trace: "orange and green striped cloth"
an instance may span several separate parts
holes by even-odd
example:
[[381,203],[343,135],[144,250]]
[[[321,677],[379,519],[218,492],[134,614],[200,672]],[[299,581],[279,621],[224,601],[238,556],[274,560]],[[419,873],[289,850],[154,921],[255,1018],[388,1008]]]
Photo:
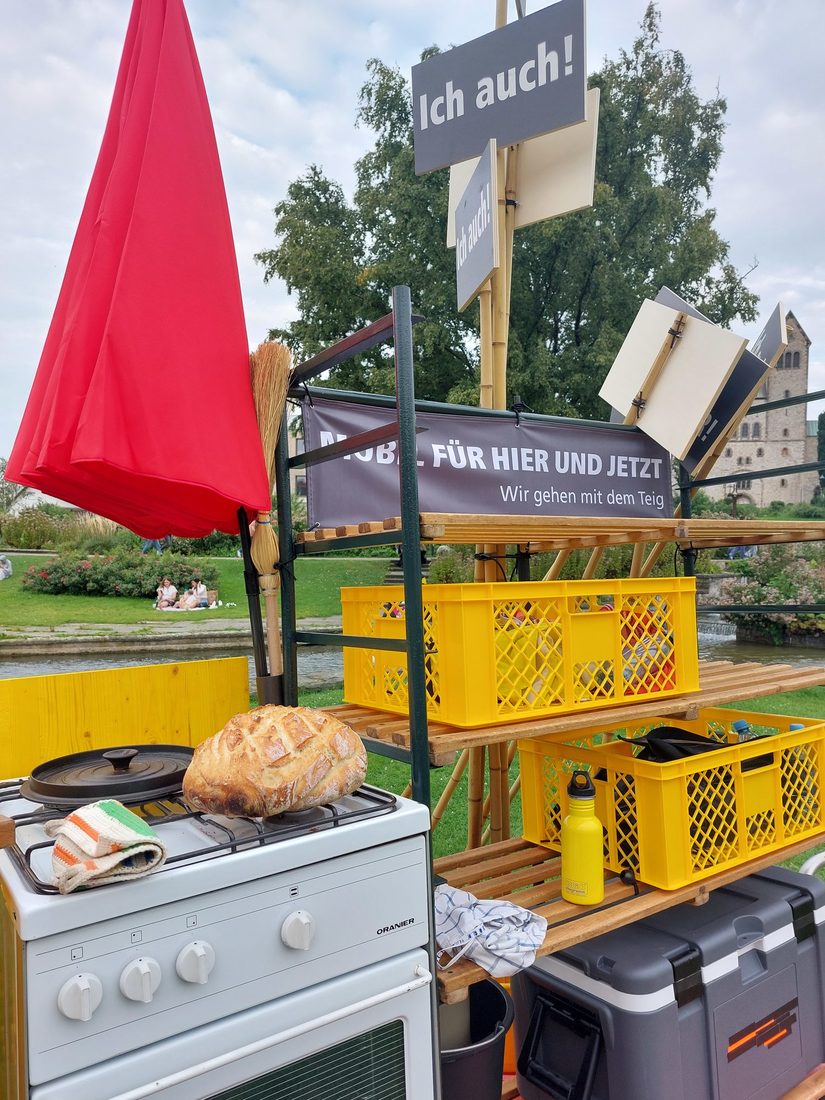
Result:
[[80,887],[91,887],[143,876],[159,869],[167,858],[166,846],[144,820],[117,801],[108,799],[79,808],[64,819],[48,822],[45,827],[47,834],[55,839],[52,860],[55,882],[60,892],[66,894]]

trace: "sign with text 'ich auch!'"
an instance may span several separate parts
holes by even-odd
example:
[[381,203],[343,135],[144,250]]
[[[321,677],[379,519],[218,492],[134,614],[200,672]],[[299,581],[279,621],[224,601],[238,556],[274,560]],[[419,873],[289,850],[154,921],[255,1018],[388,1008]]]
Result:
[[478,156],[490,138],[495,138],[499,147],[516,143],[585,120],[586,55],[584,0],[562,0],[479,38],[422,62],[412,68],[415,173],[421,174]]
[[455,211],[454,221],[456,246],[456,278],[458,311],[464,310],[475,297],[478,291],[499,264],[497,222],[495,216],[498,200],[495,141],[491,140],[480,158]]
[[[417,455],[420,511],[462,514],[671,518],[673,513],[669,455],[643,433],[628,427],[536,416],[492,415],[418,411]],[[399,515],[398,444],[394,441],[307,467],[307,507],[310,526],[333,527]],[[302,406],[306,448],[311,450],[395,422],[394,407],[354,403],[318,396],[317,391]]]
[[[691,474],[712,454],[717,443],[723,440],[745,414],[772,364],[771,358],[780,356],[787,343],[784,321],[784,312],[780,304],[775,309],[754,345],[754,349],[760,348],[769,359],[764,360],[754,351],[745,348],[682,463]],[[714,324],[693,306],[667,287],[662,287],[656,297],[656,302],[681,311],[708,324]]]
[[680,460],[684,460],[745,347],[745,338],[688,315],[682,327],[683,311],[645,299],[599,392],[600,396]]
[[[519,153],[517,202],[513,226],[517,230],[541,221],[592,206],[593,201],[600,91],[596,89],[588,89],[586,100],[587,117],[584,122],[521,142]],[[478,162],[474,159],[451,166],[450,173],[448,211],[454,211]],[[455,247],[454,218],[447,215],[447,248]]]

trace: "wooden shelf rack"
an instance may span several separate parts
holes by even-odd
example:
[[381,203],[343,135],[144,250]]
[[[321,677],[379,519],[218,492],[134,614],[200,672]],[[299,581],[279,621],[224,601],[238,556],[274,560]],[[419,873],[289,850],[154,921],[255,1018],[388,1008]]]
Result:
[[[645,576],[667,543],[685,551],[719,547],[825,540],[825,522],[682,518],[678,515],[668,519],[421,513],[418,505],[411,325],[413,321],[406,287],[393,290],[393,314],[298,367],[296,376],[302,383],[358,351],[390,338],[395,341],[397,399],[388,402],[394,412],[393,423],[381,436],[399,439],[400,516],[308,531],[295,538],[288,558],[364,546],[402,545],[407,622],[406,641],[390,648],[406,649],[409,660],[410,714],[400,716],[350,704],[327,708],[363,736],[369,749],[411,761],[413,798],[429,804],[429,767],[450,765],[460,753],[483,760],[484,750],[500,759],[500,781],[507,780],[505,742],[542,736],[568,737],[584,724],[676,716],[692,717],[702,708],[825,684],[825,668],[714,661],[700,663],[700,688],[690,695],[465,730],[426,718],[419,544],[517,545],[523,557],[536,552],[559,551],[555,566],[573,549],[594,548],[593,569],[601,548],[612,545],[634,545],[632,576]],[[814,845],[810,837],[798,844],[673,891],[628,885],[608,875],[604,903],[593,907],[574,906],[560,899],[558,855],[522,839],[508,839],[436,860],[434,870],[448,882],[483,898],[505,898],[538,911],[548,919],[548,932],[539,954],[546,955],[688,900],[701,905],[712,890]],[[370,645],[371,640],[296,630],[294,576],[290,568],[282,570],[285,698],[297,701],[296,644]],[[283,429],[276,462],[279,527],[292,530],[289,470],[355,451],[373,440],[371,432],[290,459]],[[487,977],[482,969],[463,959],[438,976],[440,999],[449,1003],[465,999],[470,985]],[[825,1067],[819,1067],[811,1077],[787,1094],[784,1100],[818,1100],[825,1095]],[[502,1100],[517,1095],[512,1080],[503,1087]],[[654,545],[647,559],[641,555],[645,543]]]
[[[700,665],[700,690],[690,694],[581,712],[473,729],[463,729],[435,721],[428,722],[430,764],[439,767],[450,763],[455,753],[466,748],[475,748],[511,740],[543,736],[567,737],[585,725],[641,721],[649,717],[695,716],[699,709],[764,695],[779,694],[808,687],[825,685],[825,667],[817,666],[793,667],[785,664],[767,665],[753,662],[703,661]],[[395,715],[352,704],[344,704],[327,709],[366,738],[409,751],[411,739],[409,721],[405,716]]]
[[[739,520],[728,517],[719,519],[648,519],[498,515],[465,515],[446,513],[419,513],[419,538],[421,542],[437,544],[473,544],[489,542],[518,544],[530,552],[626,544],[675,542],[683,549],[825,540],[825,522],[806,521]],[[402,533],[401,517],[390,517],[383,520],[303,532],[295,540],[307,554],[335,549],[336,540],[379,535],[391,540],[392,532]]]

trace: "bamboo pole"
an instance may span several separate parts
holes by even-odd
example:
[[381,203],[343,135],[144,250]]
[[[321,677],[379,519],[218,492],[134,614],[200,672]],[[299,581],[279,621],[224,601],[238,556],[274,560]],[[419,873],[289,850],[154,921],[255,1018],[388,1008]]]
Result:
[[640,577],[642,568],[645,548],[645,544],[640,542],[634,545],[630,573],[630,578],[636,578]]
[[470,750],[469,763],[468,792],[468,829],[467,844],[468,848],[477,848],[481,844],[485,754],[484,746]]
[[[492,298],[491,283],[489,279],[481,291],[479,296],[480,314],[480,385],[479,404],[481,408],[493,408],[493,363],[492,340]],[[486,564],[477,558],[474,564],[474,582],[483,582],[486,577]],[[476,545],[476,553],[483,553],[486,548],[482,545]]]
[[[504,811],[502,787],[502,761],[501,750],[504,746],[506,757],[506,743],[498,743],[490,746],[488,751],[489,761],[489,798],[490,836],[493,844],[503,839],[503,823]],[[504,788],[507,789],[506,771],[504,769]]]
[[509,310],[508,257],[506,186],[507,149],[498,149],[496,157],[496,166],[498,185],[497,225],[499,249],[499,266],[494,270],[491,281],[493,334],[492,339],[493,361],[493,408],[506,408],[506,364],[508,337],[507,326]]
[[[519,791],[521,786],[521,774],[519,773],[510,786],[508,792],[508,802],[511,806],[513,800]],[[515,756],[517,749],[517,745],[514,741],[509,744],[508,759],[508,775],[509,773],[509,766],[512,762]],[[482,844],[486,844],[491,839],[491,831],[488,826],[482,835]],[[508,817],[508,836],[503,839],[509,839],[509,814]]]
[[432,829],[434,830],[441,818],[467,768],[470,755],[470,749],[463,749],[460,754],[455,764],[450,778],[432,813]]
[[545,581],[557,580],[571,553],[570,549],[565,548],[558,551],[554,560],[542,579]]
[[504,218],[504,248],[501,261],[505,271],[504,328],[504,342],[503,359],[497,373],[496,408],[507,408],[506,379],[506,366],[509,331],[512,284],[512,269],[518,176],[519,145],[508,147],[504,175],[504,195],[505,199]]
[[[495,213],[499,244],[499,266],[480,293],[480,408],[506,408],[506,367],[509,314],[509,278],[512,259],[512,228],[508,248],[506,201],[508,150],[497,150],[496,165],[498,188],[498,205]],[[480,846],[483,820],[483,796],[485,761],[483,748],[474,748],[469,752],[468,813],[467,845],[471,848]],[[474,569],[474,581],[496,582],[502,579],[498,563],[504,560],[506,547],[493,544],[485,544],[476,548],[488,557],[482,562],[477,560]],[[498,789],[495,796],[495,824],[497,832],[501,833],[505,814],[503,784],[507,782],[506,769],[501,780],[502,758],[497,746],[490,746],[491,785],[495,773]],[[507,0],[496,0],[495,27],[500,28],[507,24]],[[518,167],[514,157],[512,171]],[[509,821],[509,802],[505,813]],[[514,226],[514,216],[509,223]]]
[[[501,742],[500,745],[503,751],[501,759],[501,764],[508,776],[509,783],[509,770],[515,757],[517,750],[517,742],[511,741],[509,742]],[[489,792],[484,801],[482,812],[482,818],[486,821],[490,814],[491,802],[491,796]],[[503,838],[508,840],[508,837]]]
[[491,280],[488,280],[480,292],[479,297],[480,319],[480,390],[479,407],[491,409],[494,407],[493,394],[494,390],[493,381],[493,368],[492,291]]
[[663,542],[655,544],[643,563],[640,572],[640,577],[645,578],[649,576],[653,568],[658,561],[668,543]]
[[[508,345],[513,245],[518,162],[518,146],[497,151],[498,201],[499,266],[492,278],[493,349],[494,368],[493,387],[493,404],[495,408],[507,408],[506,370]],[[509,838],[509,781],[507,764],[508,744],[503,742],[489,747],[490,796],[489,801],[490,836],[493,842]],[[500,545],[488,548],[498,561],[504,560],[507,546]],[[492,562],[494,580],[503,580],[496,562]],[[497,19],[503,15],[501,26],[506,22],[506,2],[503,13],[497,10]]]
[[601,560],[605,547],[601,545],[593,548],[589,559],[582,575],[582,579],[592,579]]

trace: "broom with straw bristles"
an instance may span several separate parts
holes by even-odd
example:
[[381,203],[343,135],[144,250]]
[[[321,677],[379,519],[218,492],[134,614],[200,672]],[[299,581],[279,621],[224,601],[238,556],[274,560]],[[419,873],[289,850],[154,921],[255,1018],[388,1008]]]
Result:
[[[291,355],[287,347],[277,342],[269,341],[261,344],[250,356],[251,383],[270,489],[270,501],[274,491],[275,454],[290,381]],[[278,598],[280,579],[277,567],[280,553],[270,511],[259,512],[251,544],[251,557],[258,574],[259,585],[265,599],[267,643],[270,675],[278,679],[278,690],[282,697],[283,658],[281,644]],[[260,703],[277,700],[261,698]]]

